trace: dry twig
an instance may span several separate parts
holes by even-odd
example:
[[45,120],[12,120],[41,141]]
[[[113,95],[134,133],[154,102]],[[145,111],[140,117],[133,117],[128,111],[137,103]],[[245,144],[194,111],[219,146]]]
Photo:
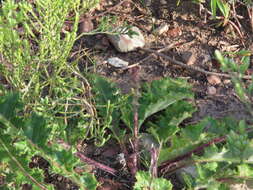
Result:
[[[121,69],[125,70],[135,67],[139,65],[145,61],[149,60],[153,55],[154,57],[154,53],[153,53],[149,55],[136,63],[128,66],[129,67],[123,68]],[[174,43],[173,43],[168,46],[165,47],[158,50],[155,51],[159,53],[160,53],[164,51],[167,51],[173,48],[178,45],[178,42]]]
[[[231,78],[231,75],[223,73],[219,73],[215,72],[207,71],[199,67],[187,65],[182,62],[179,61],[174,59],[169,56],[164,54],[151,49],[143,48],[139,48],[142,50],[146,52],[152,53],[161,57],[162,57],[167,60],[174,64],[178,65],[186,69],[188,69],[200,72],[201,73],[208,75],[213,75],[222,77]],[[253,78],[249,75],[245,75],[241,77],[243,78],[241,79],[245,79],[249,80]]]

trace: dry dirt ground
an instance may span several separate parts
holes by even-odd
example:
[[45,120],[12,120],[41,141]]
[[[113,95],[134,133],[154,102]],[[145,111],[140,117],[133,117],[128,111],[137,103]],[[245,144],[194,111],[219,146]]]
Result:
[[[240,28],[243,35],[243,39],[238,35],[236,30],[226,27],[215,28],[217,22],[211,19],[204,11],[200,11],[200,7],[189,0],[182,0],[179,6],[176,5],[176,0],[167,0],[163,1],[157,0],[152,1],[151,6],[147,7],[138,0],[134,0],[119,4],[120,0],[102,0],[99,7],[85,15],[83,18],[90,19],[96,29],[102,16],[116,16],[118,25],[126,22],[131,25],[139,27],[142,31],[146,40],[146,48],[157,50],[170,46],[172,49],[162,52],[186,64],[197,66],[208,71],[221,72],[220,65],[214,60],[214,51],[217,49],[223,51],[236,51],[240,49],[244,49],[253,50],[253,37],[249,22],[247,19],[241,21],[242,27]],[[129,82],[131,78],[128,70],[116,69],[104,63],[107,58],[116,56],[132,64],[139,64],[141,68],[141,82],[147,82],[164,77],[179,77],[188,79],[189,83],[192,84],[198,110],[191,119],[186,121],[192,123],[197,121],[206,116],[211,116],[215,118],[220,118],[226,116],[231,116],[240,119],[247,119],[249,116],[245,111],[243,104],[239,101],[232,87],[230,78],[216,77],[212,80],[207,78],[208,76],[202,73],[180,67],[164,59],[141,50],[125,53],[119,53],[115,49],[109,42],[106,36],[101,34],[84,36],[75,45],[73,52],[83,49],[88,53],[80,61],[80,66],[107,77],[117,83],[123,92],[128,92],[131,87]],[[120,151],[117,145],[113,142],[109,142],[105,147],[99,148],[88,146],[85,151],[87,156],[119,170],[121,166],[115,165],[115,157]],[[132,182],[131,177],[122,171],[120,176],[116,177],[98,170],[96,174],[101,184],[100,190],[131,189]],[[151,33],[156,28],[165,23],[169,25],[169,30],[161,35],[156,36]],[[176,188],[174,189],[180,189],[180,185],[174,176],[170,176]],[[253,59],[251,56],[251,65],[248,72],[250,75],[253,68]],[[89,26],[82,26],[80,32],[89,28]],[[65,184],[57,189],[63,189],[61,188],[70,189]],[[77,188],[72,185],[72,189]],[[246,11],[241,10],[242,14]]]

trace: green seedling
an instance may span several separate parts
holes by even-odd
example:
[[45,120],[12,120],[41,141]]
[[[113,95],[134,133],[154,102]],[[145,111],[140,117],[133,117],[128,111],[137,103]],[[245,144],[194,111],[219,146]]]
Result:
[[[244,102],[250,113],[252,114],[252,88],[253,84],[252,80],[247,84],[243,81],[242,77],[245,73],[249,67],[250,63],[250,58],[251,52],[243,50],[239,51],[239,52],[231,54],[230,52],[222,54],[221,52],[217,51],[215,51],[215,55],[217,59],[221,64],[223,71],[228,72],[230,73],[232,77],[232,81],[236,92],[241,101]],[[232,57],[239,57],[237,56],[241,57],[240,62],[241,63],[236,63]],[[225,55],[231,55],[231,57],[225,57]]]

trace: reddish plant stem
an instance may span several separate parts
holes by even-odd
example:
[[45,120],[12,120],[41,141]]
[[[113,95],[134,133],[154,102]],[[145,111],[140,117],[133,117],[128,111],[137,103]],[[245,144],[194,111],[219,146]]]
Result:
[[98,168],[115,176],[116,176],[117,171],[114,169],[105,165],[95,161],[87,157],[82,153],[80,152],[76,152],[75,155],[79,158],[80,158],[81,161],[94,166],[97,168]]
[[159,170],[161,170],[165,168],[169,167],[175,163],[179,161],[189,157],[193,155],[192,154],[201,152],[204,148],[208,147],[213,144],[220,143],[224,141],[225,141],[226,137],[224,135],[223,137],[219,137],[212,140],[207,143],[203,144],[196,148],[191,151],[188,152],[175,158],[175,159],[167,161],[163,163],[159,166]]
[[[197,147],[191,151],[188,152],[175,158],[172,160],[167,161],[161,164],[158,169],[160,170],[158,171],[166,170],[166,168],[170,168],[171,166],[176,164],[178,162],[182,160],[190,157],[194,154],[199,153],[205,149],[207,147],[211,146],[213,144],[217,144],[226,141],[227,136],[223,136],[221,137],[220,137],[213,139],[206,143]],[[247,127],[246,132],[250,132],[253,131],[253,128],[248,128]]]
[[139,128],[138,117],[138,105],[139,87],[139,75],[140,67],[138,66],[131,68],[130,71],[133,83],[134,89],[134,94],[135,92],[133,99],[133,115],[134,113],[133,120],[133,136],[133,152],[131,160],[132,160],[132,167],[128,169],[130,169],[132,175],[135,176],[135,175],[138,170],[138,166],[139,144],[138,134]]

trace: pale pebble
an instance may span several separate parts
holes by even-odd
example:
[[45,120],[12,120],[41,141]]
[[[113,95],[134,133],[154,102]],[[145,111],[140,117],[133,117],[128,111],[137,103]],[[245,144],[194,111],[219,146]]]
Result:
[[117,68],[122,68],[127,67],[129,63],[128,62],[121,59],[117,57],[112,57],[108,59],[107,60],[108,64],[109,64]]
[[[110,41],[116,49],[120,52],[127,52],[137,50],[135,49],[144,47],[145,43],[145,40],[143,35],[140,30],[136,27],[132,27],[131,30],[137,33],[138,35],[135,34],[130,37],[130,36],[126,34],[114,35],[107,35]],[[121,31],[125,29],[123,29],[116,29],[116,31]]]

